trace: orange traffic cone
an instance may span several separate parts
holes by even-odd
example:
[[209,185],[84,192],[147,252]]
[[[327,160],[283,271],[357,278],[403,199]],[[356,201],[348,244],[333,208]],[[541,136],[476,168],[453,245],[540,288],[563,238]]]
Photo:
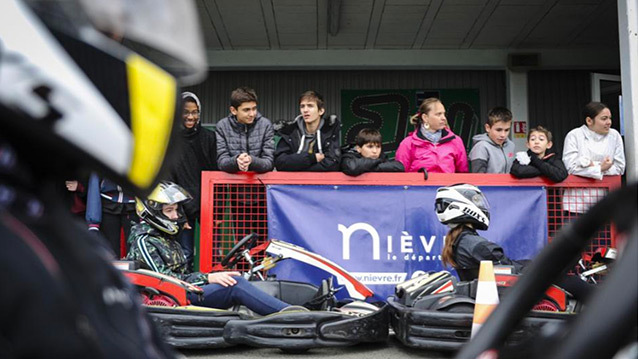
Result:
[[471,334],[473,338],[499,302],[497,289],[494,272],[493,263],[490,261],[481,261],[480,265],[478,282],[473,319]]

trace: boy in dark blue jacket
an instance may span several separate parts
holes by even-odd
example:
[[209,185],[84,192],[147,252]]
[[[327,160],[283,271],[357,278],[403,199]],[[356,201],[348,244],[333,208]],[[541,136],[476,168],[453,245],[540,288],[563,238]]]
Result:
[[366,172],[404,172],[404,167],[402,163],[394,160],[388,160],[385,154],[382,150],[382,137],[378,130],[369,128],[365,128],[360,131],[355,138],[355,146],[344,152],[342,157],[341,168],[344,173],[352,176],[356,176]]

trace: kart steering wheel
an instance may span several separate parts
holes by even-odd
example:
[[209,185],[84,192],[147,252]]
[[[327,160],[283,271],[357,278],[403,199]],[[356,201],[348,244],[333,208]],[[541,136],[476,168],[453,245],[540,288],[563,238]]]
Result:
[[238,261],[244,258],[243,255],[244,250],[248,250],[252,249],[255,245],[258,238],[259,238],[258,234],[253,232],[243,238],[238,242],[235,245],[226,255],[221,262],[222,266],[230,268],[234,267]]
[[638,186],[634,183],[611,193],[596,204],[574,222],[563,227],[556,238],[532,261],[526,272],[509,291],[472,340],[462,348],[455,358],[476,358],[480,356],[493,357],[500,349],[508,336],[526,315],[552,281],[561,275],[574,260],[578,258],[594,233],[606,223],[613,221],[620,232],[629,232],[633,229],[633,237],[627,239],[628,244],[623,256],[600,288],[593,293],[586,304],[588,308],[569,324],[570,328],[560,329],[569,335],[561,339],[559,346],[544,348],[542,358],[611,357],[623,344],[623,336],[617,333],[632,333],[635,326],[635,321],[638,274],[638,237],[636,227]]

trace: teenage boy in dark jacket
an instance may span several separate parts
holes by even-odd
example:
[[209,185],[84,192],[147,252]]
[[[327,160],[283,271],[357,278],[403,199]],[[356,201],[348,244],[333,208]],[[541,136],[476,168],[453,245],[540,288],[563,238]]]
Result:
[[188,226],[179,236],[178,240],[186,256],[188,263],[192,263],[194,255],[194,235],[195,223],[200,217],[201,171],[217,171],[216,146],[216,137],[214,132],[202,127],[200,119],[202,108],[199,98],[193,92],[182,92],[183,105],[181,133],[183,141],[180,158],[171,169],[169,178],[192,194],[194,200],[189,202],[184,205]]
[[275,166],[278,171],[312,171],[317,172],[338,171],[341,156],[340,143],[340,122],[336,117],[324,118],[325,108],[323,97],[314,91],[306,91],[300,97],[299,102],[301,115],[297,116],[293,122],[284,126],[278,133],[281,137],[275,152]]
[[230,116],[222,119],[216,125],[217,147],[217,159],[220,170],[231,173],[251,171],[261,173],[273,170],[274,131],[270,120],[263,116],[257,111],[258,99],[254,90],[246,87],[241,87],[232,91],[231,96]]
[[[254,90],[247,87],[241,87],[232,91],[230,101],[230,109],[231,115],[220,120],[216,125],[217,147],[217,157],[219,169],[226,172],[234,173],[251,171],[261,173],[272,171],[274,159],[274,130],[270,120],[263,116],[257,111],[258,99]],[[253,191],[251,187],[239,186],[231,190],[231,202],[237,203],[237,208],[233,208],[235,223],[235,233],[238,239],[254,232],[266,234],[265,220],[266,216],[265,193],[261,191]]]
[[356,176],[366,172],[404,172],[404,167],[402,163],[394,160],[388,160],[385,154],[382,150],[382,138],[379,130],[368,128],[360,130],[355,139],[355,145],[348,151],[343,154],[341,162],[341,169],[346,175]]
[[552,135],[550,131],[541,126],[538,126],[530,130],[527,143],[528,151],[524,152],[517,152],[516,159],[513,163],[511,170],[512,175],[519,178],[530,178],[540,176],[545,176],[555,183],[560,182],[567,178],[568,173],[561,158],[554,153],[549,151],[552,146]]

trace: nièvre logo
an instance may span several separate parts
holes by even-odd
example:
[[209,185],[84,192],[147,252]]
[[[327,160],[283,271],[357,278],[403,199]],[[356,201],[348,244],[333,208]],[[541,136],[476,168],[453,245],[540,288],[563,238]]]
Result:
[[[407,261],[420,261],[440,260],[440,255],[431,253],[437,238],[434,234],[429,237],[422,235],[415,237],[406,231],[402,231],[396,242],[392,234],[385,237],[384,256],[386,260],[397,260],[400,258]],[[342,234],[342,258],[345,260],[350,260],[351,254],[351,238],[353,234],[358,231],[364,231],[368,233],[372,243],[372,260],[381,260],[382,244],[382,239],[375,227],[370,224],[363,222],[359,222],[347,226],[342,224],[338,224],[338,229]],[[415,254],[415,246],[420,246],[423,250],[417,250],[417,252],[426,254]]]

